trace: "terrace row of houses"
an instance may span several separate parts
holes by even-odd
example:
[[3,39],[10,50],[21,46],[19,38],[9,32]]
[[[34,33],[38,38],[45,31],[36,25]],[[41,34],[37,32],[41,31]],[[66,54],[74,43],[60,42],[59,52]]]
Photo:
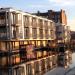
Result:
[[32,13],[35,15],[46,18],[55,22],[56,32],[56,40],[59,42],[69,42],[71,37],[70,34],[70,28],[67,24],[67,17],[65,11],[61,9],[61,11],[48,10],[48,12],[42,12],[38,11],[37,13]]
[[46,13],[42,13],[38,12],[38,13],[34,15],[20,11],[21,10],[16,10],[12,8],[0,8],[0,37],[1,41],[3,38],[4,40],[7,39],[17,39],[22,40],[20,39],[26,40],[24,39],[32,40],[36,39],[34,40],[42,40],[40,39],[45,40],[59,40],[56,42],[65,42],[63,41],[68,42],[70,39],[70,29],[68,25],[67,27],[66,17],[64,19],[64,16],[66,16],[65,13],[62,9],[59,13],[58,11],[58,13],[53,11],[50,11],[50,15],[48,10],[48,14]]
[[51,39],[49,40],[54,39],[56,38],[55,34],[55,30],[56,28],[55,27],[55,23],[52,21],[45,18],[39,17],[34,15],[28,14],[30,13],[25,13],[21,11],[16,10],[9,8],[4,8],[0,9],[0,36],[1,34],[0,39]]

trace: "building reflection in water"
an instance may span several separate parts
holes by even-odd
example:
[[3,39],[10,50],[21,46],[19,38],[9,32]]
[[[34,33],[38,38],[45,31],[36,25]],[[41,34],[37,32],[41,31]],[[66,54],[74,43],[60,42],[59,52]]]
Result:
[[[72,52],[71,51],[67,51],[63,54],[59,53],[61,54],[53,54],[49,56],[36,60],[30,61],[25,63],[19,64],[21,65],[17,65],[13,67],[12,68],[11,70],[9,66],[9,69],[4,69],[6,70],[2,69],[4,70],[1,69],[0,71],[0,75],[43,75],[45,73],[58,66],[65,66],[65,68],[68,68],[72,62],[72,58],[73,56],[73,60],[75,55],[74,53],[72,57]],[[75,62],[74,59],[73,62]]]
[[66,50],[65,53],[61,53],[59,54],[57,64],[58,62],[58,66],[62,66],[63,67],[64,66],[66,68],[70,67],[70,64],[72,64],[72,52],[68,50]]

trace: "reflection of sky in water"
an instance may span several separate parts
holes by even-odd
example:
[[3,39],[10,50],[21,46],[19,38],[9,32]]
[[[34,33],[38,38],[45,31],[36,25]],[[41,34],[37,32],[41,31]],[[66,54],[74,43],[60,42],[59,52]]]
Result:
[[72,65],[71,63],[70,67],[75,67],[75,53],[73,53],[72,56]]

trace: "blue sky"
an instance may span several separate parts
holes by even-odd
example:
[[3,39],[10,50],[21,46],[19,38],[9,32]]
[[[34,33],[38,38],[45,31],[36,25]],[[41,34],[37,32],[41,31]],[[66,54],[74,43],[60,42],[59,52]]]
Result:
[[12,7],[17,9],[22,10],[26,12],[37,12],[38,10],[42,12],[46,12],[47,10],[52,9],[58,11],[62,9],[64,9],[66,12],[68,21],[68,25],[70,26],[72,30],[75,30],[75,20],[74,22],[75,18],[75,10],[74,12],[75,8],[75,0],[0,0],[0,7]]

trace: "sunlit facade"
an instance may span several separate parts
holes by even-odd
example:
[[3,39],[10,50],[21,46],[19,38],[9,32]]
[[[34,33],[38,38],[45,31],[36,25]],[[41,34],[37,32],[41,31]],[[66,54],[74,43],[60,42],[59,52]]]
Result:
[[55,22],[56,32],[56,37],[57,43],[62,43],[66,42],[64,43],[70,42],[71,37],[70,34],[70,28],[71,27],[67,26],[67,17],[65,12],[66,11],[62,9],[59,11],[49,10],[46,12],[42,12],[38,11],[37,13],[32,13],[35,15],[40,16],[46,18]]
[[56,39],[55,32],[55,25],[53,24],[55,24],[52,20],[48,20],[48,19],[32,15],[28,13],[23,13],[25,12],[20,11],[10,8],[1,8],[0,11],[0,36],[1,34],[0,39],[17,39],[21,40],[22,39],[32,39],[30,40],[35,39],[35,40],[39,39],[37,40],[41,39],[44,40],[42,39],[46,40],[44,39],[49,40],[55,40]]

